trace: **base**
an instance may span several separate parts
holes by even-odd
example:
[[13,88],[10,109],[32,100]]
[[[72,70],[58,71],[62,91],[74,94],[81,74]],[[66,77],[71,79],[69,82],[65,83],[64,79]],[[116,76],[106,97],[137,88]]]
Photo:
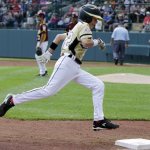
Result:
[[129,139],[117,140],[115,143],[115,145],[121,146],[127,148],[137,150],[150,150],[150,140],[139,138],[137,139]]

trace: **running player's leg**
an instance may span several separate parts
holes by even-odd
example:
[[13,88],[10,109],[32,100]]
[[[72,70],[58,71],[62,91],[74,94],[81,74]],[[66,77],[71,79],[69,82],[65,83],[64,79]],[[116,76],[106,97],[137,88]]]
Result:
[[20,103],[32,100],[35,100],[43,98],[54,95],[56,93],[61,89],[70,81],[76,76],[76,74],[78,67],[74,66],[76,65],[75,62],[68,57],[67,56],[63,56],[57,61],[55,65],[54,70],[48,82],[45,86],[38,88],[36,88],[32,90],[21,93],[22,94],[13,95],[13,101],[15,105]]
[[104,89],[104,84],[101,80],[87,72],[81,69],[80,70],[80,71],[78,75],[74,80],[76,82],[92,90],[93,99],[94,111],[94,121],[96,121],[104,119],[103,106]]

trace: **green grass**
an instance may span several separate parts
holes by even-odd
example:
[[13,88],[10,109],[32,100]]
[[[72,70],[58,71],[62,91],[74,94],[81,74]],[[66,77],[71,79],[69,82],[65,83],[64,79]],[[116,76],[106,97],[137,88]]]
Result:
[[[34,119],[39,120],[37,119],[62,120],[82,120],[93,119],[93,108],[91,91],[73,82],[71,82],[64,88],[54,96],[39,100],[26,102],[16,106],[7,113],[5,117],[9,118],[22,119],[27,119],[31,120]],[[143,120],[150,120],[150,85],[139,84],[135,84],[105,83],[104,111],[106,116],[111,119],[120,119]],[[38,71],[37,67],[0,67],[0,102],[2,102],[5,96],[9,93],[20,93],[27,90],[38,87],[43,86],[48,81],[49,77],[45,77],[43,78],[35,76]],[[116,66],[108,67],[98,66],[96,67],[84,67],[84,71],[85,70],[95,75],[100,75],[114,73],[132,73],[150,75],[150,69],[147,67],[142,67],[138,66],[136,67],[132,66],[114,67]],[[52,68],[48,68],[49,74],[52,72]]]

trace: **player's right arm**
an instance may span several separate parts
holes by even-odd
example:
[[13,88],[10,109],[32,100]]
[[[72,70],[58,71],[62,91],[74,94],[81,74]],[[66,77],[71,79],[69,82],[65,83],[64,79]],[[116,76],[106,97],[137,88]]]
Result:
[[37,56],[36,54],[36,58],[39,62],[43,63],[46,63],[50,60],[53,53],[57,47],[60,42],[66,38],[67,34],[68,33],[65,33],[61,34],[57,34],[55,38],[46,52],[40,56]]
[[67,34],[68,33],[64,33],[60,34],[57,34],[55,38],[51,44],[48,50],[51,54],[53,53],[61,41],[62,41],[66,38]]

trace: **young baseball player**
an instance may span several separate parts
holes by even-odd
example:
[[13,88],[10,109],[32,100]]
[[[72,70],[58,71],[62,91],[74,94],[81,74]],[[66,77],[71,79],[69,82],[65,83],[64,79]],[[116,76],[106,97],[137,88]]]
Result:
[[[4,101],[0,106],[0,117],[4,116],[7,111],[11,108],[21,103],[33,100],[49,97],[55,94],[71,81],[73,81],[88,88],[92,91],[92,97],[94,109],[93,118],[93,130],[108,129],[115,129],[119,127],[119,125],[113,123],[109,120],[104,117],[103,108],[104,87],[104,83],[100,79],[85,71],[80,67],[82,63],[82,59],[86,52],[88,48],[95,46],[99,46],[101,49],[105,48],[105,43],[100,39],[93,39],[91,29],[95,27],[97,20],[102,20],[99,9],[93,5],[88,4],[81,7],[79,15],[80,20],[75,26],[68,34],[65,39],[62,45],[61,51],[61,55],[54,67],[54,69],[49,80],[45,86],[37,88],[21,93],[22,94],[7,95]],[[57,42],[53,42],[48,50],[42,55],[37,57],[38,61],[44,63],[51,59],[52,53],[57,46]]]
[[[37,43],[36,48],[35,59],[37,55],[39,56],[43,54],[47,50],[48,44],[48,28],[45,21],[45,14],[44,12],[40,10],[39,12],[38,10],[37,17],[39,22],[37,26],[38,27],[37,38]],[[47,75],[47,71],[46,64],[44,63],[39,62],[37,58],[36,60],[39,68],[39,74],[37,75],[42,76],[43,76]]]

